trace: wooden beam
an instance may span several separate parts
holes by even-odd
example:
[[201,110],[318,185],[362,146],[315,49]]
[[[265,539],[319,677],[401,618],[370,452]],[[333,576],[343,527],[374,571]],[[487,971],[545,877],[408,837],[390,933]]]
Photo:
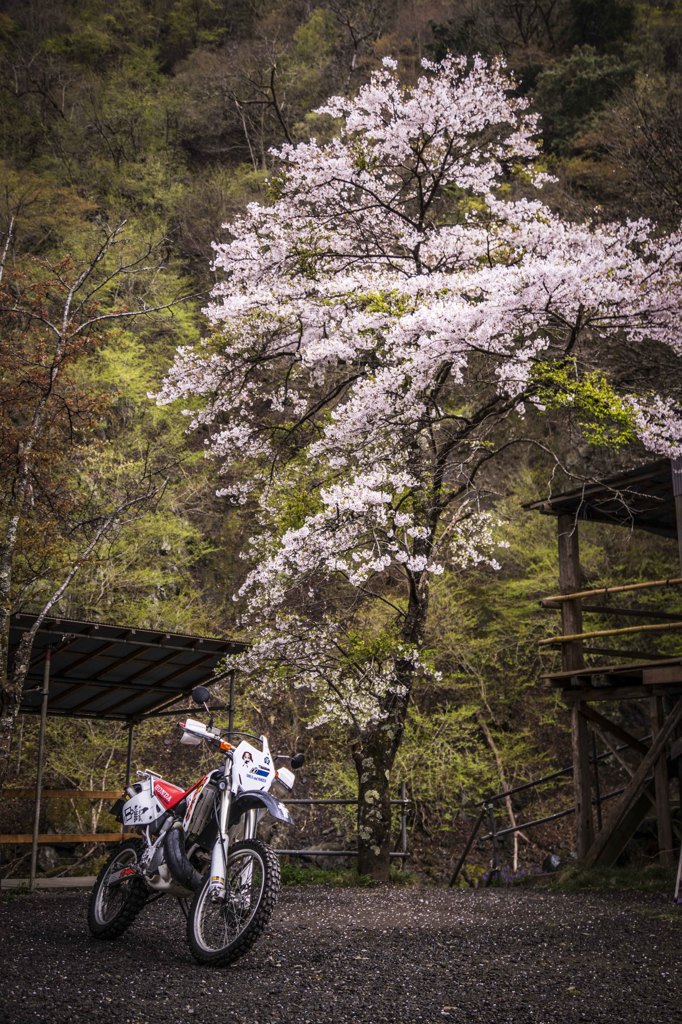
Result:
[[572,728],[572,743],[574,774],[574,794],[576,810],[576,850],[579,858],[584,857],[593,841],[594,831],[592,809],[591,783],[589,762],[590,756],[589,732],[586,718],[582,715],[582,706],[577,702],[572,708],[571,724]]
[[597,726],[604,732],[613,736],[617,739],[626,744],[641,755],[645,755],[648,749],[645,743],[633,736],[622,727],[612,722],[600,713],[589,707],[585,707],[582,709],[584,717]]
[[655,624],[649,624],[589,631],[548,637],[538,641],[538,646],[562,645],[596,637],[614,636],[648,632],[664,632],[682,629],[682,620],[669,623]]
[[650,692],[642,686],[635,685],[631,686],[596,687],[572,688],[564,688],[561,693],[562,699],[570,706],[577,702],[596,701],[609,701],[640,700],[650,697]]
[[[38,844],[45,845],[92,843],[104,843],[117,842],[131,838],[137,838],[135,834],[118,832],[114,833],[74,834],[38,834],[37,839]],[[7,845],[16,845],[31,844],[33,836],[26,834],[6,834],[0,836],[0,844]]]
[[[665,586],[674,586],[682,584],[682,576],[638,583],[605,587],[587,590],[562,593],[549,596],[541,600],[541,605],[545,607],[567,601],[600,595],[607,595],[632,591],[655,588]],[[567,519],[573,520],[572,516],[566,516]]]
[[[587,722],[581,712],[581,705],[577,703],[572,706],[571,718],[572,740],[574,800],[576,811],[576,846],[579,858],[584,856],[593,841],[592,797],[589,758],[589,735]],[[559,582],[562,593],[575,592],[580,584],[579,538],[577,521],[570,515],[560,515],[557,520],[558,538]],[[561,606],[562,630],[566,633],[580,634],[582,628],[582,615],[580,602],[576,600],[565,600]],[[584,662],[581,640],[576,637],[574,641],[562,643],[562,666],[565,671],[583,668]]]
[[[595,724],[593,728],[596,734],[616,761],[626,773],[628,778],[632,778],[635,770],[612,742],[609,735]],[[655,795],[653,787],[645,786],[646,792],[652,806],[655,806]]]
[[682,457],[671,459],[672,488],[675,503],[676,519],[676,527],[680,570],[682,573]]
[[[42,799],[87,799],[91,800],[108,799],[116,800],[121,796],[122,788],[115,790],[76,790],[72,789],[56,790],[42,790]],[[23,798],[35,799],[36,792],[34,788],[26,787],[18,788],[8,788],[0,790],[0,797],[4,799]]]
[[651,668],[643,670],[643,684],[646,686],[665,685],[682,683],[682,663],[675,666],[664,666]]
[[614,862],[627,844],[634,830],[641,819],[641,807],[644,800],[644,814],[649,804],[644,789],[648,777],[652,772],[668,741],[673,735],[682,720],[682,699],[678,701],[652,742],[650,747],[611,814],[606,824],[582,859],[585,866],[590,867],[598,863],[609,864]]
[[547,673],[540,677],[544,679],[555,680],[568,679],[576,675],[586,677],[596,675],[623,673],[630,673],[649,668],[658,668],[665,665],[682,666],[682,655],[664,660],[656,661],[644,660],[637,663],[622,663],[602,665],[583,666],[580,671],[570,670]]
[[[571,515],[558,516],[558,538],[559,580],[562,593],[575,591],[580,581],[579,541],[577,523]],[[563,643],[562,652],[563,669],[568,670],[582,667],[584,663],[582,652],[582,644],[578,641],[582,630],[582,615],[580,602],[568,600],[563,603],[561,608],[562,626],[563,632],[570,635],[570,642]],[[540,641],[541,646],[546,641]]]
[[[674,863],[671,814],[670,805],[668,768],[665,749],[663,749],[656,761],[654,767],[655,801],[659,855],[659,862],[666,867],[673,867]],[[651,696],[650,701],[650,717],[653,740],[657,736],[664,724],[664,718],[663,699],[659,696]]]

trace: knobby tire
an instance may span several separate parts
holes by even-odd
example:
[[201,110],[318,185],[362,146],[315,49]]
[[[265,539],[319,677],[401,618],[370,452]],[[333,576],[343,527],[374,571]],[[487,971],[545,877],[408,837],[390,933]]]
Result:
[[[135,875],[114,885],[108,885],[108,879],[115,867],[134,866],[139,860],[143,844],[138,840],[127,840],[114,851],[100,871],[91,893],[88,908],[88,926],[92,935],[99,939],[115,939],[124,933],[142,910],[149,896],[149,892],[142,879]],[[111,907],[107,904],[111,899]]]
[[233,845],[229,850],[226,874],[228,885],[224,899],[214,900],[210,893],[210,873],[206,876],[202,887],[194,894],[187,922],[187,935],[191,953],[199,963],[215,966],[227,966],[248,952],[267,926],[278,899],[281,883],[279,860],[271,848],[259,840],[244,840]]

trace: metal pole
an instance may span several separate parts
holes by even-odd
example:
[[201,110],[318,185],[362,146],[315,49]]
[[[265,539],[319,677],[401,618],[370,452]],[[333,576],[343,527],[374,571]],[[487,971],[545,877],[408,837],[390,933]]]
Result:
[[464,850],[452,875],[449,884],[450,888],[454,885],[464,865],[466,858],[473,843],[476,835],[487,812],[487,805],[482,807],[477,820],[466,844]]
[[126,779],[125,783],[126,787],[130,786],[132,761],[133,743],[135,722],[128,722],[128,736],[126,762]]
[[234,727],[235,695],[235,670],[231,669],[229,672],[229,707],[228,730],[232,731]]
[[401,841],[400,850],[403,854],[407,854],[407,817],[406,808],[407,804],[406,789],[406,785],[403,780],[400,787],[400,799],[402,803],[401,818]]
[[33,891],[35,887],[36,876],[39,828],[44,761],[45,738],[49,692],[50,673],[52,649],[48,646],[45,650],[45,658],[39,738],[35,804],[30,867],[29,891]]
[[488,802],[485,809],[488,815],[491,832],[492,842],[492,854],[491,869],[489,877],[489,882],[499,873],[498,862],[498,842],[496,824],[494,810],[494,805]]

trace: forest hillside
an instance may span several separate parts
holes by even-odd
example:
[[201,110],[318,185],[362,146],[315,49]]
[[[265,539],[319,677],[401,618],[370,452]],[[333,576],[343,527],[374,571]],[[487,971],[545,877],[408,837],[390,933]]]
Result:
[[[512,96],[540,118],[536,170],[549,176],[542,199],[561,222],[603,225],[652,218],[654,240],[678,229],[682,213],[682,4],[677,0],[161,0],[53,0],[49,3],[4,0],[0,5],[0,444],[2,463],[0,569],[6,778],[30,786],[35,769],[36,723],[12,715],[17,685],[7,673],[7,625],[12,612],[23,610],[186,633],[259,639],[270,627],[246,616],[254,568],[271,558],[271,549],[250,545],[257,513],[208,450],[216,431],[194,399],[162,401],[178,348],[197,350],[224,326],[206,316],[215,284],[226,279],[219,250],[239,232],[227,230],[255,203],[277,206],[288,184],[274,149],[333,142],[340,122],[315,113],[333,94],[351,100],[392,59],[402,85],[416,88],[425,60],[502,61],[515,82]],[[563,768],[571,761],[567,712],[538,676],[554,663],[536,644],[554,626],[538,599],[557,590],[556,522],[523,509],[524,503],[651,457],[618,395],[629,390],[664,391],[680,407],[679,357],[657,343],[640,355],[613,329],[593,363],[572,352],[534,385],[550,415],[529,413],[517,431],[526,442],[507,447],[507,410],[481,444],[497,454],[477,468],[476,507],[485,517],[491,554],[434,577],[419,631],[420,670],[412,675],[388,761],[391,796],[405,781],[411,800],[412,844],[422,869],[442,878],[484,796]],[[255,662],[238,675],[237,717],[243,728],[268,731],[278,747],[306,751],[300,795],[337,796],[361,792],[369,758],[382,759],[360,726],[330,712],[292,656],[290,638],[264,680]],[[333,615],[345,615],[344,665],[378,673],[403,650],[390,607],[406,610],[391,580],[376,585],[377,605],[326,582],[313,601],[307,580],[286,598],[303,631]],[[122,783],[125,731],[104,722],[50,722],[47,778],[56,788],[113,789]],[[674,544],[594,525],[584,530],[581,567],[586,587],[608,580],[666,577],[676,568]],[[287,435],[286,479],[269,496],[270,527],[281,538],[320,512],[314,466]],[[163,719],[141,727],[134,759],[189,783],[194,764],[177,753],[170,723]],[[298,843],[341,845],[355,836],[354,811],[337,809],[319,817],[302,813]],[[550,850],[570,856],[571,824],[564,821],[524,841],[515,859],[539,864]],[[74,801],[49,807],[47,826],[60,832],[103,824],[106,810]],[[571,804],[570,779],[501,812],[510,820]],[[400,295],[364,295],[362,313],[403,316]],[[452,188],[441,207],[450,218],[480,215],[480,206]],[[319,383],[320,437],[343,387],[336,379],[327,394]],[[531,180],[516,168],[500,194],[525,200]],[[16,803],[5,808],[7,831],[24,831],[27,808]],[[298,269],[312,278],[319,252],[300,248]],[[237,473],[258,475],[246,452]],[[453,417],[468,415],[465,402],[447,408]]]

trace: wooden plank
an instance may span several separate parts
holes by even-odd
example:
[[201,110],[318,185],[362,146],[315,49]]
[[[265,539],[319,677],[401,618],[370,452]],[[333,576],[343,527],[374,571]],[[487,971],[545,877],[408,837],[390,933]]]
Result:
[[646,669],[643,672],[643,684],[646,686],[675,684],[682,683],[682,664],[675,666],[669,666]]
[[[90,843],[104,843],[119,842],[123,840],[137,837],[132,833],[118,833],[72,834],[39,834],[37,838],[39,844],[46,845]],[[0,845],[17,845],[30,844],[32,840],[32,834],[2,834],[0,838]]]
[[[644,819],[653,813],[649,796],[644,788],[632,801],[627,810],[619,820],[618,830],[610,829],[611,817],[606,823],[584,861],[584,865],[590,867],[598,865],[611,866],[618,858],[630,839]],[[600,847],[601,851],[596,859],[592,860],[592,850],[599,842],[604,837]]]
[[[39,877],[34,880],[34,889],[57,890],[79,888],[93,888],[97,876],[89,876],[41,878]],[[30,878],[5,878],[0,881],[0,889],[4,890],[29,888]]]
[[650,747],[619,800],[608,821],[596,838],[583,858],[584,865],[589,867],[598,863],[611,864],[623,850],[641,819],[640,806],[643,800],[646,809],[648,802],[644,789],[647,779],[665,748],[667,742],[673,735],[682,720],[682,700],[678,700]]
[[571,706],[574,702],[585,701],[616,701],[645,699],[650,696],[650,691],[641,686],[614,686],[611,687],[564,688],[561,693],[562,699]]
[[[122,787],[116,790],[76,790],[72,789],[56,790],[42,790],[42,799],[86,799],[93,800],[106,799],[117,800],[122,794]],[[0,790],[0,796],[4,799],[20,798],[25,799],[35,799],[35,788],[17,787],[15,788],[8,788]]]
[[549,596],[541,600],[541,605],[546,607],[566,601],[601,595],[607,595],[666,586],[674,586],[682,584],[682,577],[671,578],[637,583],[605,587],[568,593],[562,593]]
[[576,676],[589,676],[601,674],[613,674],[621,672],[629,673],[651,667],[660,667],[666,665],[682,665],[682,656],[653,661],[645,660],[638,663],[622,663],[606,665],[587,666],[577,670],[567,670],[544,674],[540,678],[551,680],[559,680]]
[[623,728],[591,708],[587,706],[583,708],[583,715],[591,722],[598,726],[602,731],[611,735],[622,742],[626,744],[641,755],[645,755],[648,749],[645,743],[633,736]]
[[596,637],[601,637],[650,632],[664,632],[682,629],[682,620],[671,623],[655,624],[649,624],[598,630],[548,637],[537,642],[540,647],[553,645],[566,644]]

